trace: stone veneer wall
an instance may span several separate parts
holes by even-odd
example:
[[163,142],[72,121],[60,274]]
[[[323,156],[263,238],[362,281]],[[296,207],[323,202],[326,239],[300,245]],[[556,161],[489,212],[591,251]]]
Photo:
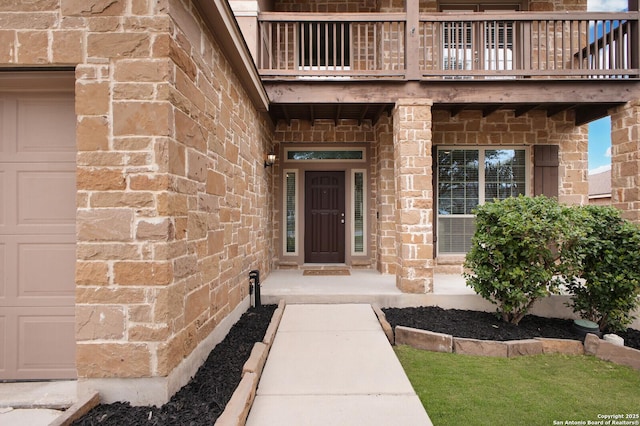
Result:
[[377,173],[376,177],[378,191],[376,200],[378,231],[377,239],[378,243],[376,265],[377,271],[387,274],[395,274],[397,266],[396,235],[396,224],[395,211],[396,197],[394,167],[394,146],[392,117],[385,115],[375,125],[377,161]]
[[263,168],[264,154],[271,150],[272,127],[252,104],[219,47],[187,0],[51,0],[34,2],[3,2],[0,6],[0,65],[4,67],[69,66],[76,69],[77,159],[77,265],[76,269],[77,369],[79,378],[131,378],[166,377],[248,296],[248,270],[259,269],[267,275],[271,264],[272,242],[270,234],[273,202],[269,171]]
[[[527,146],[551,144],[559,146],[559,202],[571,204],[588,204],[588,132],[587,125],[575,127],[572,112],[564,112],[548,118],[545,111],[533,111],[516,118],[512,110],[500,110],[484,118],[481,111],[463,111],[452,118],[448,112],[440,110],[433,113],[433,145],[469,145],[492,146],[508,145]],[[530,170],[531,182],[533,179],[533,162],[532,160]],[[529,153],[533,159],[533,150]]]
[[611,119],[612,151],[612,166],[611,177],[612,181],[611,194],[611,204],[622,211],[623,218],[640,224],[640,100],[635,100],[612,110]]

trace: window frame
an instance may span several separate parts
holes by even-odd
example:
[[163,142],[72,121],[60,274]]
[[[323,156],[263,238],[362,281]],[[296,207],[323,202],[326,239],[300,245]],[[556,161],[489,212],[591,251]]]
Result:
[[467,252],[441,252],[440,247],[440,241],[438,229],[440,225],[439,221],[441,217],[454,217],[462,219],[475,218],[474,214],[440,214],[440,183],[439,179],[440,171],[439,155],[440,151],[452,150],[453,151],[474,150],[478,151],[478,206],[487,203],[485,187],[486,186],[485,167],[486,151],[501,150],[519,150],[524,151],[524,157],[525,161],[524,168],[524,182],[525,186],[524,193],[526,196],[530,196],[532,191],[531,172],[532,162],[530,146],[504,145],[438,145],[435,151],[435,160],[436,168],[434,172],[435,181],[434,190],[434,215],[435,217],[436,255],[463,255]]
[[[351,256],[365,256],[368,252],[367,248],[368,240],[367,236],[368,222],[367,218],[368,206],[367,202],[368,198],[367,173],[367,169],[351,169],[351,189],[350,193],[351,211],[350,225],[351,231]],[[355,227],[356,201],[356,196],[355,192],[356,190],[355,179],[357,173],[361,173],[363,181],[362,196],[362,214],[363,218],[362,229],[362,251],[360,252],[356,251],[356,231]]]
[[[282,246],[283,256],[298,256],[300,252],[299,230],[300,224],[300,203],[298,199],[300,192],[300,173],[298,169],[284,169],[282,174],[283,178],[283,224],[282,228],[283,242]],[[288,237],[288,209],[287,184],[288,174],[293,174],[295,178],[293,201],[295,205],[293,210],[294,212],[294,252],[287,251],[288,247],[287,241]]]

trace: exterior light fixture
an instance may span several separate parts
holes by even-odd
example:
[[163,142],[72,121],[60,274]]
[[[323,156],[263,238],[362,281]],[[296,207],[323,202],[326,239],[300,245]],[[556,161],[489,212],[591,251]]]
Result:
[[269,167],[273,165],[275,163],[276,159],[276,154],[272,152],[270,152],[267,156],[267,158],[264,163],[264,168]]

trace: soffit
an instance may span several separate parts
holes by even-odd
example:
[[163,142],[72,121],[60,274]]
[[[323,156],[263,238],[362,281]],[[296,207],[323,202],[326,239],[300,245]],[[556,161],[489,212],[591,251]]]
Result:
[[587,81],[579,80],[561,81],[537,80],[513,81],[484,81],[385,82],[381,81],[366,82],[358,81],[345,82],[263,81],[270,100],[270,114],[275,123],[279,120],[351,119],[376,121],[384,113],[390,113],[399,99],[432,99],[434,110],[447,110],[454,116],[465,110],[480,110],[485,117],[498,110],[513,110],[516,117],[532,110],[544,110],[549,117],[570,109],[576,113],[576,124],[580,125],[608,115],[609,109],[640,97],[640,83],[634,80],[624,81]]

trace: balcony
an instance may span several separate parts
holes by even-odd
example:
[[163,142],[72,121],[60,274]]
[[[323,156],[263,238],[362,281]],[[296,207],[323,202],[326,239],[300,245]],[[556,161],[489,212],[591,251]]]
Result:
[[263,80],[311,79],[414,80],[543,78],[550,79],[627,79],[640,77],[638,50],[638,13],[550,13],[528,12],[486,13],[449,13],[409,15],[404,13],[338,14],[262,13],[259,18],[258,68]]
[[465,109],[481,109],[484,117],[499,109],[513,109],[518,116],[534,109],[544,109],[549,117],[565,110],[575,110],[576,124],[582,124],[607,115],[610,108],[640,97],[639,13],[543,12],[409,13],[332,14],[288,13],[261,13],[258,19],[257,66],[271,103],[270,112],[274,120],[298,118],[312,120],[320,118],[373,120],[391,109],[398,98],[419,97],[432,99],[434,109],[447,109],[453,116]]

